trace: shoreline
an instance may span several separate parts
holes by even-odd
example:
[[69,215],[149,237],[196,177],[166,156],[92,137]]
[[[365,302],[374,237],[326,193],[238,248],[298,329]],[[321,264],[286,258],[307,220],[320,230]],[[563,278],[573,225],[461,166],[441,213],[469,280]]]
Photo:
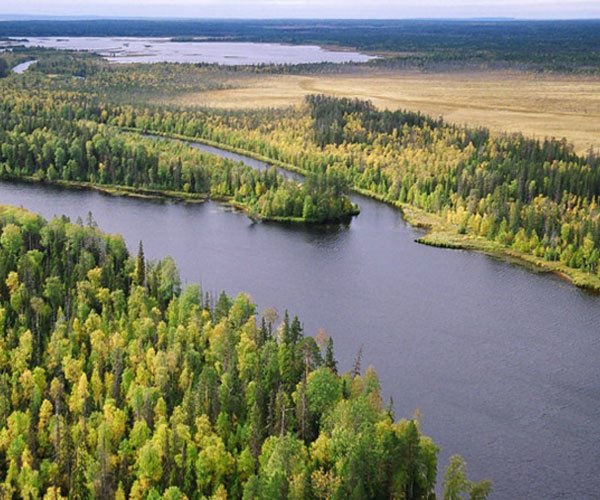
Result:
[[332,218],[321,221],[296,217],[271,216],[267,217],[254,213],[250,207],[227,196],[210,196],[209,194],[189,193],[167,190],[161,190],[128,186],[122,186],[109,184],[105,185],[84,181],[73,181],[40,179],[30,176],[12,176],[8,177],[0,177],[0,181],[18,183],[39,184],[69,189],[90,190],[111,196],[116,196],[155,201],[174,201],[189,204],[200,204],[210,200],[225,204],[241,211],[253,221],[299,225],[316,226],[347,223],[361,212],[358,208],[349,213],[337,218]]
[[186,203],[195,204],[203,203],[209,199],[207,195],[164,190],[166,191],[144,188],[106,184],[97,184],[86,181],[78,181],[56,180],[41,179],[30,176],[8,176],[0,178],[1,181],[17,183],[40,184],[68,189],[89,190],[96,191],[106,195],[158,201],[181,201]]
[[452,250],[476,251],[511,264],[515,264],[537,273],[550,273],[577,287],[593,293],[600,293],[600,277],[575,268],[571,268],[558,261],[547,261],[533,255],[523,253],[494,241],[478,236],[458,234],[458,228],[446,222],[442,221],[440,216],[426,212],[410,205],[388,200],[381,196],[360,188],[354,190],[359,194],[393,206],[400,210],[405,221],[414,228],[422,230],[426,233],[415,239],[416,243],[428,246]]
[[[361,188],[352,187],[351,191],[358,194],[392,206],[400,210],[405,221],[414,228],[425,230],[426,234],[416,239],[417,243],[434,247],[458,250],[476,251],[501,260],[516,264],[535,272],[551,273],[577,287],[593,293],[600,293],[600,277],[575,268],[571,268],[557,261],[547,261],[533,255],[523,253],[490,240],[470,235],[461,235],[451,227],[448,223],[444,223],[438,215],[426,212],[410,205],[389,200],[380,195]],[[168,139],[176,139],[191,143],[196,142],[219,148],[226,151],[242,155],[302,175],[306,175],[305,171],[293,165],[278,160],[274,160],[257,153],[207,139],[201,138],[194,138],[177,134],[168,134],[160,132],[143,131],[139,129],[122,126],[122,130],[146,134],[150,134]]]

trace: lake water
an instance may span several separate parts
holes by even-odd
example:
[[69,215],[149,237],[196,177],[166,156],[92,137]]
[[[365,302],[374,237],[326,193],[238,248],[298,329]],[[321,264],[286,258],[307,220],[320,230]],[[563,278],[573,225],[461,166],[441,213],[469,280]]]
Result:
[[423,430],[441,446],[439,479],[451,453],[463,454],[473,479],[492,478],[495,499],[599,498],[600,475],[600,299],[547,274],[538,274],[474,253],[439,249],[415,244],[418,233],[405,223],[396,209],[365,198],[354,197],[363,211],[350,225],[313,229],[252,222],[245,216],[215,202],[193,205],[117,198],[86,191],[71,191],[34,185],[0,183],[0,203],[20,205],[49,217],[57,213],[84,219],[89,210],[104,230],[123,234],[133,252],[141,239],[148,258],[175,257],[185,283],[201,283],[205,291],[249,292],[261,308],[274,305],[282,315],[286,306],[304,322],[306,333],[313,335],[321,327],[334,337],[336,353],[342,369],[349,369],[360,346],[364,345],[363,368],[372,363],[380,375],[385,397],[393,397],[397,417],[409,417],[419,407]]
[[168,38],[98,37],[77,37],[67,38],[41,37],[29,39],[24,45],[52,48],[90,51],[98,54],[115,63],[142,63],[165,62],[192,63],[215,63],[226,65],[267,64],[271,63],[284,64],[314,63],[327,62],[339,63],[344,62],[365,62],[374,57],[356,52],[327,50],[315,45],[288,45],[268,43],[228,42],[173,42]]

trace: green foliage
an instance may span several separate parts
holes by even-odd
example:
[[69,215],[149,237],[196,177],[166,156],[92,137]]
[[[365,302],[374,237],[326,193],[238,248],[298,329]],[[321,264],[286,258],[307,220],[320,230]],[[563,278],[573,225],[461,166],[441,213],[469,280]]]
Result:
[[348,98],[335,99],[322,95],[308,95],[306,100],[311,112],[316,143],[322,147],[328,144],[334,144],[338,145],[344,142],[365,142],[373,134],[391,134],[395,130],[400,130],[405,124],[409,127],[422,127],[426,126],[432,129],[442,125],[442,120],[434,120],[422,114],[406,111],[379,111],[369,102]]
[[307,382],[307,388],[308,408],[311,413],[319,417],[325,413],[327,409],[334,406],[340,400],[342,395],[341,386],[339,379],[329,368],[321,368],[312,372],[309,376]]
[[142,242],[140,240],[138,252],[136,259],[133,280],[133,284],[140,286],[146,286],[146,276],[145,274],[146,264]]
[[[321,203],[312,196],[303,198],[298,204],[303,215],[325,213],[335,205],[336,195],[348,186],[392,204],[407,205],[435,214],[455,228],[457,233],[493,241],[510,249],[596,275],[600,273],[600,159],[592,150],[584,157],[576,154],[566,140],[532,140],[519,135],[491,136],[488,130],[451,125],[413,113],[377,111],[369,103],[314,95],[309,97],[299,116],[299,110],[274,110],[243,112],[185,112],[199,137],[245,150],[294,166],[308,174],[305,189],[332,194]],[[180,134],[184,129],[177,122],[178,112],[156,110],[151,116],[132,109],[126,113],[120,110],[108,120],[118,124],[130,111],[136,127],[168,134]]]
[[467,479],[466,464],[464,458],[459,455],[454,455],[450,457],[450,461],[445,471],[444,478],[444,500],[462,500],[467,493],[470,500],[485,500],[491,493],[492,489],[490,480],[483,480],[476,483]]
[[2,78],[6,77],[9,73],[9,67],[7,61],[3,58],[0,57],[0,78]]
[[[209,197],[230,202],[259,218],[273,220],[286,220],[320,223],[346,219],[355,214],[356,208],[346,195],[347,184],[343,178],[333,173],[311,174],[304,184],[284,179],[275,168],[258,171],[242,164],[201,152],[184,143],[124,133],[105,123],[109,118],[108,110],[97,107],[87,96],[56,94],[49,96],[30,95],[28,99],[20,92],[6,90],[0,101],[0,177],[11,178],[28,177],[47,182],[64,181],[80,185],[85,183],[97,186],[122,187],[130,191],[153,195],[178,195],[195,198]],[[115,125],[151,128],[148,124],[121,116]],[[196,133],[197,128],[194,122],[178,116],[178,122],[185,131]]]
[[[256,307],[245,293],[233,299],[222,294],[213,308],[196,285],[182,291],[173,259],[146,263],[141,243],[136,258],[129,255],[121,237],[102,234],[90,218],[86,226],[58,218],[48,222],[21,209],[0,207],[0,469],[0,489],[14,496],[64,498],[310,498],[381,497],[431,498],[435,486],[437,449],[412,421],[393,422],[388,411],[382,410],[378,379],[371,369],[364,376],[338,375],[331,369],[333,353],[329,342],[328,367],[315,340],[304,335],[300,321],[287,315],[275,329],[258,327]],[[146,274],[146,286],[141,276],[142,265]],[[277,320],[269,313],[269,325]]]

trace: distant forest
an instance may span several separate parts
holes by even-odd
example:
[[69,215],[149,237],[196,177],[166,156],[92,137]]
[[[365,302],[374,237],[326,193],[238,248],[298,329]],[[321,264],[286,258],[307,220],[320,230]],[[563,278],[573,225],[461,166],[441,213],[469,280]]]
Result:
[[73,36],[141,36],[172,37],[187,41],[191,38],[202,37],[204,41],[223,41],[272,42],[350,47],[365,51],[384,52],[386,57],[365,64],[397,67],[410,66],[425,67],[486,66],[568,72],[600,72],[600,20],[550,21],[473,20],[463,21],[421,20],[318,20],[226,20],[157,21],[153,20],[43,20],[33,21],[0,21],[0,37]]

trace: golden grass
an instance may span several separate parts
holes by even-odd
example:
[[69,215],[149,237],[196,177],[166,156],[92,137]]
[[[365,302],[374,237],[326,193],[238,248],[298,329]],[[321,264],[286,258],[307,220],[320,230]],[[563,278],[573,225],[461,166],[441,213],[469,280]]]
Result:
[[443,116],[448,122],[489,127],[494,132],[522,132],[528,136],[566,138],[575,144],[577,150],[584,153],[589,147],[600,148],[600,78],[580,75],[552,75],[498,71],[489,71],[450,73],[422,73],[413,71],[377,73],[367,70],[355,74],[298,76],[294,75],[259,75],[228,79],[227,84],[233,88],[204,92],[194,92],[171,97],[161,97],[159,102],[190,106],[206,106],[239,109],[285,106],[300,103],[306,94],[318,93],[367,99],[380,108],[420,111],[436,117]]

